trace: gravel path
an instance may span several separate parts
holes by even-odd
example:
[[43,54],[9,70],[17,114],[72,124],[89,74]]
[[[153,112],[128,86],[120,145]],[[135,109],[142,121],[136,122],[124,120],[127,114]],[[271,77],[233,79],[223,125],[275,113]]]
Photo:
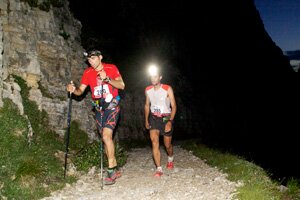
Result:
[[155,170],[150,147],[134,149],[129,153],[128,161],[122,169],[122,175],[114,185],[104,186],[101,191],[100,174],[99,170],[91,169],[89,173],[81,176],[76,183],[67,186],[61,190],[53,192],[50,197],[43,198],[43,200],[97,200],[102,199],[125,200],[139,199],[142,200],[198,200],[231,200],[235,191],[239,184],[234,182],[231,182],[226,179],[226,174],[220,172],[217,168],[213,168],[208,165],[202,160],[196,157],[190,152],[183,149],[178,146],[174,146],[174,162],[175,166],[173,170],[166,169],[167,155],[161,146],[162,162],[164,173],[163,177],[157,178],[153,177],[154,171]]

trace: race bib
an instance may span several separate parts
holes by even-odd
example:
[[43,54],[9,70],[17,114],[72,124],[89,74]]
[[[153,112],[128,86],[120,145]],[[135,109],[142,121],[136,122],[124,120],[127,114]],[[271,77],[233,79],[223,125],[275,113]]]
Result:
[[103,89],[101,85],[99,86],[94,87],[94,94],[95,98],[102,98],[101,94],[103,94],[103,98],[106,98],[107,95],[110,94],[109,87],[108,89],[108,84],[104,84],[103,87]]
[[152,113],[157,116],[160,116],[162,112],[161,108],[157,106],[153,107]]

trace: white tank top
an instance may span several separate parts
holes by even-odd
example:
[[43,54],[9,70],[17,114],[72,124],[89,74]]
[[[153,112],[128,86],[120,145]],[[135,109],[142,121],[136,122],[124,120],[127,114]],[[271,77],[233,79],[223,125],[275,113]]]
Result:
[[161,117],[162,116],[169,115],[171,112],[171,108],[170,99],[167,92],[170,86],[165,84],[161,84],[159,89],[155,90],[153,85],[147,87],[146,89],[146,93],[148,96],[150,100],[150,110],[153,115]]

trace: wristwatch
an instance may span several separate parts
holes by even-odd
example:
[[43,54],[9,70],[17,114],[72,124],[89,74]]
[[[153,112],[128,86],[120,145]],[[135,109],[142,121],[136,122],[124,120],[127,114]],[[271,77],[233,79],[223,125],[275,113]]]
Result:
[[105,82],[109,83],[111,80],[111,78],[107,76],[106,77],[106,78],[102,80]]

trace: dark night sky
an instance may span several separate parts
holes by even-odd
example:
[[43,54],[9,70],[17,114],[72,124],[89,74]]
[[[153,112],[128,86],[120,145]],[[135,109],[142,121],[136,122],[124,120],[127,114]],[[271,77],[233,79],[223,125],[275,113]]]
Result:
[[263,21],[266,29],[272,38],[282,50],[287,51],[296,50],[300,50],[300,1],[298,0],[255,0],[255,3]]

